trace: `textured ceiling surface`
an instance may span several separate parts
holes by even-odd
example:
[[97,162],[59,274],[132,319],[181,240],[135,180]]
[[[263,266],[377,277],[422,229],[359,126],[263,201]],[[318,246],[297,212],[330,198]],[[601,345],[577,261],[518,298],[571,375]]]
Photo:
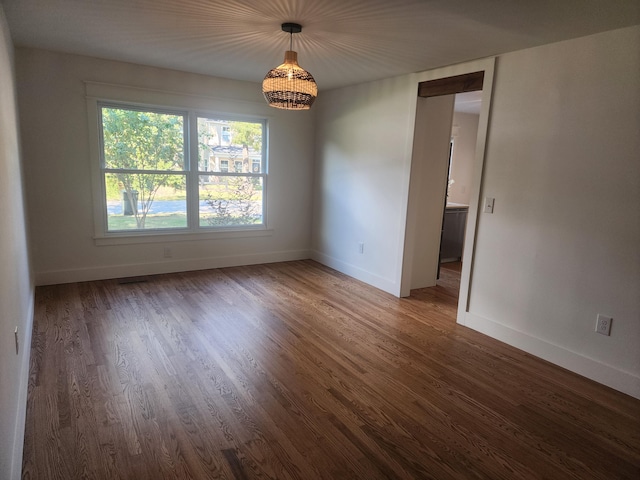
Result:
[[298,52],[299,64],[312,73],[322,90],[443,66],[640,23],[640,0],[237,0],[2,0],[15,46],[27,46],[249,81],[260,82],[268,70],[281,63],[289,42],[289,35],[281,31],[280,24],[288,21],[303,24],[303,32],[294,35],[292,48]]

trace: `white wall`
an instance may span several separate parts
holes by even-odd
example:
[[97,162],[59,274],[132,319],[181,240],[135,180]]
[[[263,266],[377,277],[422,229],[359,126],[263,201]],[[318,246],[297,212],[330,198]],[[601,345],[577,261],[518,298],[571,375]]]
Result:
[[[14,79],[13,48],[3,10],[0,4],[0,266],[0,357],[0,478],[14,480],[21,478],[21,472],[31,332],[33,321],[33,284],[30,272],[23,194]],[[17,355],[13,331],[17,325],[19,334],[19,342]]]
[[453,121],[453,133],[454,144],[450,177],[455,182],[449,187],[448,196],[448,201],[451,202],[469,205],[471,200],[470,197],[472,189],[473,170],[475,155],[479,118],[478,114],[454,112]]
[[[57,283],[275,261],[309,258],[311,227],[311,193],[313,166],[313,112],[288,112],[267,107],[258,84],[234,81],[113,61],[19,47],[16,51],[16,64],[28,201],[33,245],[33,264],[37,284]],[[161,243],[114,245],[97,245],[93,238],[94,230],[91,183],[91,163],[84,81],[100,82],[141,88],[141,96],[159,98],[189,97],[189,103],[201,97],[203,105],[219,105],[223,113],[251,113],[268,118],[270,143],[267,216],[268,230],[267,235],[187,241],[174,237]],[[164,259],[164,246],[172,247],[172,259]]]
[[[640,27],[634,27],[500,56],[498,60],[487,145],[483,194],[496,198],[494,215],[480,215],[467,324],[599,381],[640,397],[640,47]],[[596,334],[594,328],[598,312],[614,317],[610,338]]]
[[[462,323],[588,377],[640,398],[640,194],[640,48],[640,27],[636,26],[504,55],[498,58],[488,130],[485,160],[482,194],[496,198],[495,214],[479,214],[469,294],[469,305],[462,305]],[[323,93],[318,111],[317,182],[314,234],[315,259],[397,295],[398,272],[402,263],[407,193],[405,179],[411,167],[402,151],[415,118],[415,99],[419,74]],[[611,337],[594,333],[597,312],[614,316]],[[363,240],[375,247],[357,255],[356,242]],[[375,195],[383,194],[383,202],[375,201]]]
[[[404,76],[321,93],[317,100],[316,175],[313,246],[315,259],[341,271],[391,293],[399,295],[400,277],[411,153],[417,86],[411,76]],[[363,253],[359,254],[358,245],[364,243]]]

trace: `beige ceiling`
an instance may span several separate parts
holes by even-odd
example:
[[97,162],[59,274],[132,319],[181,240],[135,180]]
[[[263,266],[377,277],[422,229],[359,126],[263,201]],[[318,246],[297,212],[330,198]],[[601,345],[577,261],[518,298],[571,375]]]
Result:
[[2,0],[15,44],[137,63],[242,80],[260,82],[268,70],[282,62],[290,37],[280,29],[281,22],[292,21],[303,25],[303,32],[294,36],[294,50],[298,51],[299,63],[313,74],[321,90],[438,67],[640,23],[640,0],[255,0]]

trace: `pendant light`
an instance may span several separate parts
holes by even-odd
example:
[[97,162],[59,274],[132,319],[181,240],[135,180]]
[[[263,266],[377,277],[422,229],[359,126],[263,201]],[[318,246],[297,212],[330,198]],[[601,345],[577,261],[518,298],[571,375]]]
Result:
[[317,85],[312,75],[297,64],[297,52],[292,51],[292,39],[293,33],[300,33],[302,29],[301,25],[294,23],[282,23],[282,30],[290,34],[290,49],[285,52],[284,63],[269,71],[263,80],[262,89],[265,99],[270,106],[277,108],[291,110],[308,110],[317,96]]

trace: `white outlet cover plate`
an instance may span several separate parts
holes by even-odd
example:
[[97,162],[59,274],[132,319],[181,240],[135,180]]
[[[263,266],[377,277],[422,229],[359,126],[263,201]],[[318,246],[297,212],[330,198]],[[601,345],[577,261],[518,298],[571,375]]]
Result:
[[611,328],[612,318],[604,315],[598,314],[597,318],[596,327],[596,332],[603,335],[610,336],[610,332]]

